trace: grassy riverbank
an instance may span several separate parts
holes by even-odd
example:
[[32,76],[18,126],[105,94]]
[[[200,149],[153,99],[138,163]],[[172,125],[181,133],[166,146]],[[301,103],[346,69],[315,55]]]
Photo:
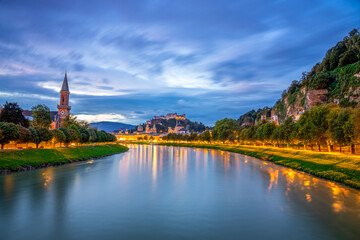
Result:
[[0,151],[0,172],[4,172],[24,170],[35,168],[61,164],[93,158],[97,158],[114,154],[124,152],[128,150],[128,148],[121,145],[114,144],[110,145],[90,146],[53,149],[34,149],[30,150],[8,151]]
[[275,148],[251,146],[227,145],[206,144],[188,143],[159,143],[159,145],[170,146],[193,147],[215,149],[238,153],[273,162],[285,166],[300,170],[325,179],[336,181],[355,188],[360,189],[360,156],[356,156],[334,153],[305,151],[285,148]]

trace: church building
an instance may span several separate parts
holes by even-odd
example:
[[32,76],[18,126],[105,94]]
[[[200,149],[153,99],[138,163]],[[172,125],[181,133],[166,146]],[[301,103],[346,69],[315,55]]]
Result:
[[[51,125],[51,129],[59,129],[61,126],[62,121],[70,114],[71,107],[69,105],[69,97],[70,93],[68,83],[67,77],[67,73],[65,73],[65,75],[60,93],[60,103],[61,104],[57,105],[58,111],[50,111],[50,113],[52,121]],[[32,111],[28,110],[23,110],[22,114],[23,114],[26,119],[33,120],[32,113]]]
[[57,118],[56,116],[55,123],[55,127],[53,128],[57,129],[61,127],[61,122],[70,114],[71,106],[69,106],[69,97],[70,93],[68,85],[67,77],[67,73],[65,71],[65,75],[61,90],[60,91],[60,105],[57,105],[58,111]]

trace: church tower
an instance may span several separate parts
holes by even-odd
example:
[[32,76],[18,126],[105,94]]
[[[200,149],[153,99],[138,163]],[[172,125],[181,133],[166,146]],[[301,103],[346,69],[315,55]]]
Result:
[[56,128],[60,128],[61,127],[61,123],[65,118],[67,116],[70,114],[71,107],[69,105],[69,97],[70,93],[68,85],[67,77],[67,73],[65,71],[65,75],[61,90],[60,91],[60,105],[57,106],[58,110],[58,115],[56,123]]

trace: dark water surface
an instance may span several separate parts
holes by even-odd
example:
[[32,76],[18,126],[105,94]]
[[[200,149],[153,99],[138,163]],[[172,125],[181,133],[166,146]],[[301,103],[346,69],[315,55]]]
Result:
[[97,160],[21,173],[0,176],[0,239],[360,239],[360,191],[355,190],[250,157],[238,154],[212,150],[156,146],[131,145],[128,152]]

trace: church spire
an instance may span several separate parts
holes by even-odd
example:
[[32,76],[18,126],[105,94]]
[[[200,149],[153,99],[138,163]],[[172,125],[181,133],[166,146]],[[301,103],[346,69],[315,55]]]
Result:
[[65,75],[61,90],[62,91],[69,91],[68,83],[67,78],[67,72],[65,72]]

